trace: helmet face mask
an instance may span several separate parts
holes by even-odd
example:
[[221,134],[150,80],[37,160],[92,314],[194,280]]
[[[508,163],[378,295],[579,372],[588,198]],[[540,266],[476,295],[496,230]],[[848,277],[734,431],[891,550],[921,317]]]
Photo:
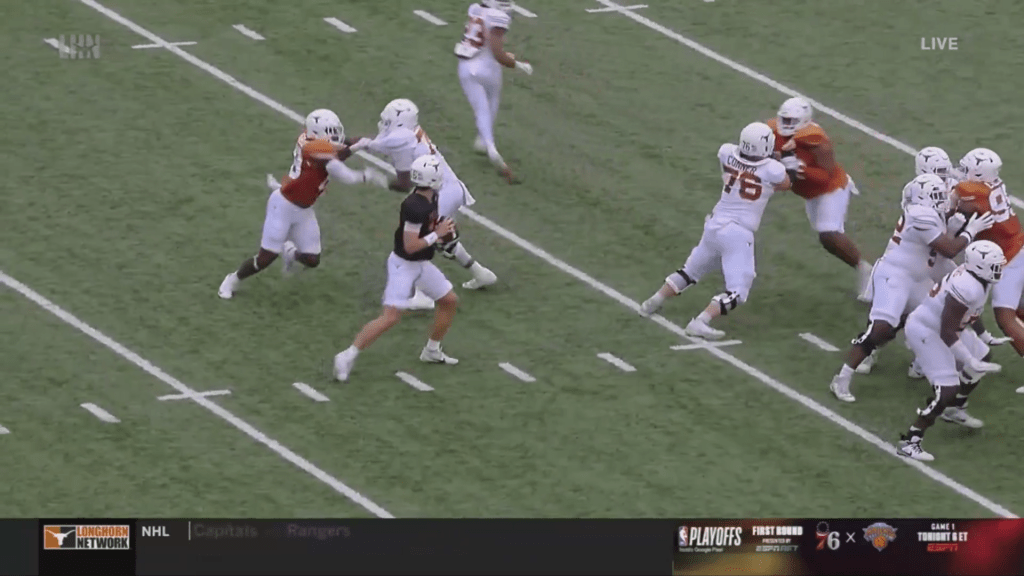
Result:
[[948,184],[938,175],[926,173],[916,177],[904,187],[902,206],[905,209],[912,205],[925,206],[931,208],[944,215],[950,210],[951,203]]
[[959,168],[965,180],[986,183],[993,183],[999,181],[999,175],[1002,164],[1001,158],[994,151],[983,148],[976,148],[967,153],[959,162]]
[[1004,254],[1001,248],[992,241],[975,241],[965,249],[964,264],[966,269],[980,279],[992,283],[998,282],[1001,278],[1002,272],[1006,262]]
[[340,120],[335,113],[327,109],[317,109],[310,113],[305,120],[305,134],[307,138],[329,140],[332,144],[343,145],[345,136],[344,128]]
[[796,97],[787,100],[781,105],[777,113],[777,129],[779,134],[785,136],[791,136],[808,125],[811,121],[813,112],[809,103],[802,98]]

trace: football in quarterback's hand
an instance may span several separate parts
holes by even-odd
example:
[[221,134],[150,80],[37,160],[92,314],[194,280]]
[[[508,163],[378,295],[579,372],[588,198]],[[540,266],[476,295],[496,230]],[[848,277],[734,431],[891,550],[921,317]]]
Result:
[[[451,221],[451,232],[443,236],[440,236],[439,239],[440,243],[444,244],[452,242],[458,237],[458,232],[454,221]],[[442,216],[437,219],[436,223],[435,228],[438,228],[443,222],[451,220],[447,217]]]

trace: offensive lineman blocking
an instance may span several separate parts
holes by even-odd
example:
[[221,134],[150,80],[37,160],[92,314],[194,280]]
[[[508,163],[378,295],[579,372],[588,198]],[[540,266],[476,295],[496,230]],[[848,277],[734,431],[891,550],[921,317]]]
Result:
[[741,130],[739,145],[727,143],[720,147],[718,154],[724,184],[720,200],[705,221],[704,232],[699,243],[691,252],[684,266],[667,277],[663,286],[639,307],[641,316],[649,316],[659,310],[666,299],[678,295],[715,268],[720,268],[725,278],[726,291],[713,297],[707,308],[689,322],[685,329],[687,335],[713,340],[721,339],[725,333],[709,326],[711,320],[732,310],[747,300],[755,276],[754,235],[758,229],[767,204],[775,192],[790,189],[792,182],[783,165],[772,157],[776,138],[768,125],[756,121]]
[[[464,183],[459,179],[419,123],[418,107],[409,99],[397,99],[388,103],[380,114],[379,133],[374,139],[360,139],[350,145],[353,151],[366,148],[387,158],[396,171],[396,178],[390,188],[407,193],[413,186],[410,176],[410,168],[415,159],[428,155],[438,159],[444,181],[437,193],[438,212],[440,217],[450,219],[454,222],[460,207],[473,205],[475,200]],[[473,278],[463,283],[463,288],[473,290],[492,285],[497,281],[497,276],[474,259],[463,246],[456,231],[455,239],[439,245],[442,256],[455,260],[472,274]],[[434,309],[435,303],[418,287],[410,305],[409,310]]]
[[459,360],[446,355],[441,348],[441,341],[450,327],[455,316],[458,300],[451,283],[431,261],[434,256],[438,240],[455,231],[452,219],[438,219],[438,191],[443,183],[443,172],[440,160],[431,154],[415,159],[410,168],[411,178],[416,188],[403,201],[400,208],[400,222],[394,233],[393,250],[387,260],[387,281],[382,300],[383,308],[379,317],[366,324],[356,336],[351,346],[334,357],[334,377],[340,381],[346,381],[359,354],[400,321],[415,286],[419,286],[437,305],[433,327],[429,340],[420,355],[420,361],[431,363],[455,365]]
[[[964,413],[968,395],[977,387],[977,380],[986,373],[1001,371],[1000,365],[979,360],[981,354],[987,354],[987,346],[981,350],[971,350],[960,338],[960,333],[982,313],[993,286],[999,282],[1006,260],[1001,249],[995,243],[983,240],[972,243],[965,251],[965,263],[954,270],[932,289],[927,299],[908,316],[905,330],[908,343],[934,391],[934,396],[926,407],[917,411],[918,417],[901,439],[897,446],[897,454],[922,461],[932,461],[935,457],[920,447],[924,433],[941,414],[945,418],[950,407]],[[968,427],[980,427],[982,422],[970,417],[963,421],[956,421]]]
[[498,112],[502,87],[503,68],[513,68],[531,76],[533,69],[529,63],[517,60],[515,56],[504,49],[505,36],[511,23],[512,2],[503,0],[481,0],[468,8],[468,18],[462,38],[453,51],[459,59],[458,76],[464,92],[474,112],[478,134],[474,148],[479,152],[485,152],[491,162],[511,184],[514,180],[514,176],[495,146],[494,126]]

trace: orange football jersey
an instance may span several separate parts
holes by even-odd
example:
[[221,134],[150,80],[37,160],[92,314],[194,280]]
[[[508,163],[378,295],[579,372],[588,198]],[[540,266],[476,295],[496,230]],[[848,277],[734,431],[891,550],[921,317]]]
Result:
[[[791,138],[796,141],[795,155],[808,167],[822,169],[817,164],[811,149],[829,141],[828,136],[818,124],[812,122],[795,133],[793,137],[779,135],[777,125],[777,118],[771,118],[766,122],[776,135],[775,150],[779,151]],[[793,192],[806,199],[812,199],[840,189],[847,185],[848,177],[842,166],[836,162],[834,171],[825,182],[813,182],[809,180],[797,179],[793,181]]]
[[955,190],[956,195],[962,200],[974,203],[981,213],[992,212],[996,218],[996,222],[990,229],[980,232],[976,240],[989,240],[1000,246],[1008,262],[1019,253],[1024,245],[1024,231],[1017,216],[1010,206],[1005,186],[1001,181],[993,185],[980,182],[965,181],[957,184]]
[[318,139],[305,142],[301,148],[302,163],[298,176],[292,179],[286,179],[281,188],[281,194],[292,203],[302,207],[310,207],[324,191],[328,182],[328,173],[325,166],[326,162],[314,158],[313,155],[320,154],[337,154],[337,149],[328,140]]

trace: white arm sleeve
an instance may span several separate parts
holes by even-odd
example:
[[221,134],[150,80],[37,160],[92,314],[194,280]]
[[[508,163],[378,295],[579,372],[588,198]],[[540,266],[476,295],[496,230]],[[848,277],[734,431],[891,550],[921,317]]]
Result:
[[353,170],[337,159],[331,159],[326,165],[326,169],[331,178],[335,180],[349,185],[361,183],[365,181],[364,173]]

